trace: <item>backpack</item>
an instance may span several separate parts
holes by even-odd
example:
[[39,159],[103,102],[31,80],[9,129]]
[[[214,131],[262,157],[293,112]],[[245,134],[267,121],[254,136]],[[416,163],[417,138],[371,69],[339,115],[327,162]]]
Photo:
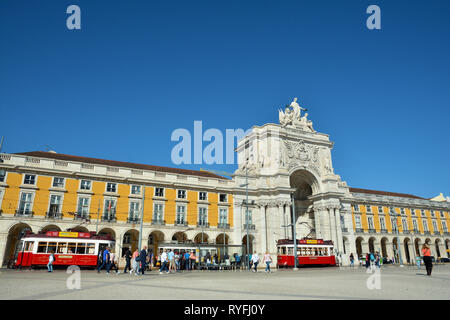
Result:
[[140,262],[140,256],[137,256],[135,259],[135,261]]

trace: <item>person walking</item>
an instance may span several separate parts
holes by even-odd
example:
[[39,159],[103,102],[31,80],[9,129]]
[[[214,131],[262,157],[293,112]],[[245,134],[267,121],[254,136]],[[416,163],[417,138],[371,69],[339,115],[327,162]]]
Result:
[[48,272],[53,272],[53,263],[55,260],[55,258],[54,251],[50,251],[49,260],[47,265],[48,269]]
[[240,269],[238,270],[241,271],[241,258],[237,252],[235,256],[236,264],[236,269]]
[[126,250],[123,257],[126,261],[126,265],[124,269],[124,273],[127,273],[127,271],[130,271],[131,274],[131,260],[132,256],[131,252],[129,248],[126,248]]
[[[164,270],[165,271],[167,263],[168,257],[166,250],[167,249],[164,249],[160,256],[160,268],[159,273],[162,274]],[[167,273],[169,273],[168,270]]]
[[175,256],[174,252],[170,249],[169,250],[168,256],[169,264],[169,269],[167,273],[174,271],[176,272],[175,267]]
[[189,259],[190,259],[190,255],[188,251],[186,251],[184,255],[185,263],[185,270],[190,270]]
[[273,261],[272,258],[268,252],[269,251],[266,251],[262,261],[266,263],[266,267],[265,272],[267,272],[271,273],[270,266],[270,265],[272,262]]
[[416,257],[416,262],[418,270],[422,269],[421,268],[421,262],[422,258],[418,255]]
[[103,252],[102,259],[102,263],[97,270],[99,274],[103,267],[106,267],[106,273],[109,274],[109,266],[110,256],[109,247],[106,247]]
[[110,270],[113,269],[115,270],[116,274],[120,273],[118,269],[118,257],[113,250],[111,250],[110,257]]
[[134,272],[135,275],[138,275],[139,271],[139,253],[138,249],[135,249],[132,256],[132,270],[130,270],[130,274],[131,276]]
[[429,244],[429,242],[425,242],[422,247],[422,252],[424,263],[426,267],[427,275],[430,276],[431,276],[432,270],[432,265],[431,250]]
[[354,257],[352,252],[349,257],[350,261],[350,267],[353,268],[354,268]]
[[256,251],[255,251],[253,255],[252,256],[251,260],[254,267],[254,268],[253,272],[257,272],[257,267],[260,259]]
[[236,266],[235,263],[236,265],[236,260],[235,255],[237,254],[233,254],[230,258],[231,269],[234,270],[235,270]]
[[194,251],[191,251],[190,258],[189,256],[190,264],[190,270],[194,270],[196,261],[196,257]]
[[140,274],[143,275],[145,274],[146,261],[147,255],[147,246],[144,246],[142,250],[140,252],[139,257],[139,261],[141,265],[140,270]]

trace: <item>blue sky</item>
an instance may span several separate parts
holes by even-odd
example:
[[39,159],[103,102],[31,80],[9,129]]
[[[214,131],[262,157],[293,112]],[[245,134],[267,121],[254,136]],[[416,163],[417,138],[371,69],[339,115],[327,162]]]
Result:
[[[171,132],[179,127],[193,130],[194,120],[202,120],[204,129],[247,128],[269,122],[278,122],[277,109],[291,102],[295,96],[307,109],[317,131],[329,134],[335,145],[332,153],[334,169],[350,186],[432,197],[440,193],[450,194],[449,142],[450,72],[450,1],[419,1],[300,1],[226,0],[188,1],[36,1],[2,0],[0,6],[0,134],[6,138],[2,151],[7,153],[52,149],[60,153],[173,167],[170,155],[175,143],[170,141]],[[81,30],[67,30],[66,25],[66,7],[76,3],[81,9]],[[366,8],[374,3],[381,8],[381,30],[368,30]],[[183,168],[205,168],[234,171],[236,165],[184,165]]]

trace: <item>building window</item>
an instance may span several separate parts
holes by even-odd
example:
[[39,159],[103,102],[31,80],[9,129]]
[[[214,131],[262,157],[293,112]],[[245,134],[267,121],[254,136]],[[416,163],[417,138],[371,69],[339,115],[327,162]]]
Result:
[[32,193],[22,193],[21,196],[19,206],[19,213],[22,214],[26,214],[31,213],[32,203]]
[[425,214],[425,213],[424,209],[421,209],[421,216],[424,216]]
[[50,204],[49,213],[53,214],[60,213],[61,211],[61,203],[62,197],[59,195],[51,195],[50,200]]
[[417,221],[415,218],[413,221],[413,227],[415,232],[418,232],[418,226]]
[[371,206],[370,205],[366,205],[366,211],[367,213],[371,213],[372,211],[371,210]]
[[177,205],[176,220],[176,224],[180,225],[184,225],[186,221],[185,217],[186,211],[186,206],[181,205]]
[[383,211],[382,206],[378,206],[378,213],[383,213]]
[[361,229],[361,217],[358,215],[356,215],[355,218],[355,228],[357,229]]
[[426,220],[423,220],[423,224],[424,232],[429,232],[428,224]]
[[199,192],[199,200],[206,201],[207,199],[207,192]]
[[177,198],[180,199],[186,199],[186,190],[178,190],[177,193]]
[[413,209],[411,209],[411,215],[415,216],[415,210]]
[[220,194],[219,197],[219,201],[222,202],[227,202],[227,194]]
[[33,175],[25,174],[24,183],[25,184],[35,185],[35,177],[37,176]]
[[439,232],[438,228],[437,223],[434,219],[432,222],[434,232],[437,232],[435,233]]
[[107,183],[107,187],[106,191],[109,192],[115,193],[117,190],[117,184],[115,183]]
[[160,197],[164,197],[164,188],[155,188],[155,196]]
[[139,210],[140,206],[138,201],[130,201],[129,219],[132,220],[137,220],[139,217]]
[[403,232],[409,231],[408,230],[407,220],[406,219],[402,219],[402,222]]
[[136,195],[140,195],[141,193],[141,186],[137,185],[132,185],[131,188],[131,194]]
[[380,222],[380,227],[382,230],[386,230],[385,219],[384,217],[381,217],[379,218]]
[[404,215],[405,213],[405,212],[404,208],[399,209],[401,210],[401,214]]
[[204,207],[200,207],[199,210],[199,217],[198,224],[201,226],[206,226],[207,222],[207,209]]
[[340,218],[341,228],[345,229],[345,219],[343,215],[340,215]]
[[53,187],[58,188],[63,188],[64,186],[64,178],[54,177],[53,182]]
[[394,207],[390,207],[389,210],[389,212],[392,213],[390,214],[395,213]]
[[157,203],[154,204],[153,221],[156,222],[162,222],[163,220],[164,208],[163,204]]
[[355,204],[353,205],[353,209],[355,212],[359,212],[359,205]]
[[445,221],[441,221],[441,225],[442,225],[443,232],[447,233],[448,232],[447,227],[447,225]]
[[219,211],[219,225],[226,225],[228,222],[228,210],[225,208],[220,208]]
[[0,182],[5,182],[6,171],[2,169],[0,169]]
[[444,218],[444,214],[443,211],[440,211],[440,217],[443,218]]
[[91,190],[91,181],[87,180],[81,180],[80,187],[81,190]]
[[112,199],[108,199],[106,200],[105,201],[105,211],[104,209],[105,216],[107,219],[111,219],[115,217],[116,209],[116,200]]
[[373,218],[374,217],[368,217],[368,224],[369,230],[373,230],[374,229]]
[[435,217],[435,213],[434,210],[432,210],[430,211],[431,217]]
[[396,231],[398,227],[397,222],[397,218],[393,217],[391,219],[391,223],[393,230],[394,230]]
[[85,217],[89,215],[89,198],[87,197],[80,197],[78,201],[78,215]]

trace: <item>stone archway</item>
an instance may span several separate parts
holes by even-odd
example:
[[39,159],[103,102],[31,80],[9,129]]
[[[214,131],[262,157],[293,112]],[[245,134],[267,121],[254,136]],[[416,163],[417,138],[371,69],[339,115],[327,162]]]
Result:
[[207,234],[202,232],[202,233],[197,234],[194,238],[194,242],[197,244],[206,243],[208,243],[209,238]]
[[410,258],[412,258],[410,252],[410,242],[411,242],[409,238],[405,238],[404,241],[404,250],[406,257],[405,256],[407,264],[408,263],[410,263],[415,262]]
[[148,247],[153,249],[153,253],[159,255],[158,249],[159,247],[159,243],[163,242],[165,237],[164,238],[164,233],[158,230],[156,230],[151,232],[148,238]]
[[121,255],[122,256],[124,255],[127,249],[129,249],[133,253],[137,248],[138,250],[139,242],[139,231],[134,229],[131,229],[126,232],[125,233],[122,238]]
[[387,258],[388,257],[387,248],[388,239],[385,237],[383,237],[380,242],[381,244],[381,254],[383,258]]
[[45,233],[49,231],[56,231],[60,232],[61,231],[61,227],[60,229],[57,225],[47,225],[43,227],[42,227],[40,231],[38,232],[41,233]]
[[22,223],[17,223],[9,229],[6,243],[4,255],[2,265],[5,265],[9,266],[11,261],[15,258],[15,254],[21,238],[25,235],[27,231],[32,231],[32,228],[28,224]]
[[420,251],[421,253],[420,248],[421,244],[422,246],[422,242],[420,238],[416,238],[414,242],[415,254],[417,256],[421,256]]
[[66,231],[77,232],[89,233],[89,230],[85,227],[81,226],[77,226],[75,227],[66,229],[68,230]]
[[375,252],[375,243],[376,239],[374,237],[370,237],[368,242],[369,246],[369,252],[374,254]]
[[362,237],[358,237],[355,241],[356,248],[358,260],[363,254],[362,244],[364,240]]
[[[250,253],[253,253],[254,249],[254,243],[255,239],[253,235],[249,235],[249,249],[248,249]],[[247,236],[245,235],[242,239],[243,256],[247,254]]]
[[445,242],[445,247],[448,259],[449,257],[450,259],[450,240],[448,239],[446,239]]
[[111,240],[115,240],[116,239],[116,235],[114,230],[110,228],[102,228],[98,233],[98,235],[110,237]]
[[441,241],[439,240],[441,239],[436,239],[435,242],[436,258],[441,257],[442,257],[439,246]]
[[181,232],[176,232],[172,237],[172,241],[177,241],[179,243],[184,243],[189,240],[185,232],[179,231]]

